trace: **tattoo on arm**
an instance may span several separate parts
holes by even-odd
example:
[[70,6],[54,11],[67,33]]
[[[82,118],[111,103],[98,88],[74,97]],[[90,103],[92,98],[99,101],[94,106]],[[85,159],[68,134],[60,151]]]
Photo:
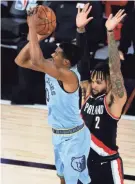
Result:
[[119,55],[117,45],[114,38],[114,34],[113,32],[109,32],[108,35],[108,39],[109,45],[108,43],[109,53],[109,63],[110,73],[110,77],[112,88],[112,93],[116,96],[120,98],[122,98],[124,96],[125,92],[124,82],[120,67],[121,67]]

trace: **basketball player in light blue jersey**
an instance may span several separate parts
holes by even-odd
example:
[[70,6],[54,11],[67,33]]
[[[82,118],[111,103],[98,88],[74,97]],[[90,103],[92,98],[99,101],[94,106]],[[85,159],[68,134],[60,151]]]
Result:
[[[35,16],[37,20],[37,18],[35,13],[31,11],[28,19],[29,33],[29,42],[21,51],[15,60],[15,61],[19,66],[46,73],[45,79],[46,87],[46,98],[48,109],[48,123],[51,125],[53,134],[53,141],[55,157],[55,163],[57,171],[57,174],[60,178],[62,184],[77,184],[80,180],[83,184],[87,184],[90,182],[90,178],[88,174],[87,164],[87,160],[90,148],[90,133],[80,116],[79,111],[79,88],[80,76],[76,66],[81,57],[81,51],[78,46],[68,43],[64,43],[60,44],[52,55],[52,59],[45,59],[39,45],[38,38],[35,27]],[[78,21],[81,21],[81,17],[77,16]],[[91,21],[90,17],[87,21]],[[90,12],[91,6],[88,11]]]

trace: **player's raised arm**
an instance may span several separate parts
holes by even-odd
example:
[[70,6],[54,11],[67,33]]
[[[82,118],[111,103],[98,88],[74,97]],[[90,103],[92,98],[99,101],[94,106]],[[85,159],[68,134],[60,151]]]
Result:
[[126,91],[125,89],[123,77],[121,71],[121,66],[120,59],[118,51],[118,48],[114,38],[114,33],[113,31],[114,29],[121,21],[126,15],[125,13],[124,15],[124,10],[119,10],[117,14],[114,16],[111,14],[106,22],[106,25],[108,38],[109,58],[109,63],[110,75],[111,87],[112,85],[111,93],[112,97],[119,103],[120,101],[122,105],[124,104],[127,98]]
[[[35,68],[32,64],[31,58],[30,55],[30,45],[29,40],[27,44],[24,44],[24,42],[22,46],[21,44],[21,48],[19,44],[19,52],[16,58],[15,59],[15,63],[19,66],[25,68],[34,69],[32,70],[37,70],[37,68]],[[37,33],[38,42],[39,42],[44,39],[48,37],[48,35],[38,35]]]
[[76,17],[77,35],[77,45],[79,45],[81,49],[82,55],[81,59],[78,65],[79,72],[81,76],[81,82],[82,96],[82,104],[84,103],[85,99],[90,93],[90,85],[89,81],[90,77],[90,58],[88,46],[87,40],[85,26],[94,18],[92,17],[87,18],[92,8],[92,6],[89,6],[89,3],[87,3],[82,10],[79,8],[78,7],[78,12]]
[[90,74],[90,57],[88,45],[87,41],[87,37],[85,27],[93,18],[94,17],[87,18],[92,8],[93,7],[88,5],[90,4],[88,2],[84,7],[82,11],[78,7],[78,12],[76,18],[77,34],[77,45],[81,48],[82,56],[80,62],[79,61],[78,66],[79,72],[81,76],[81,81],[84,81],[89,80]]
[[[32,63],[33,66],[39,71],[46,73],[55,78],[68,84],[73,84],[78,83],[78,80],[76,75],[69,69],[73,66],[78,63],[73,64],[75,63],[73,62],[77,62],[81,53],[79,47],[76,46],[72,44],[69,45],[68,43],[62,44],[54,51],[56,52],[52,54],[52,58],[48,60],[49,59],[45,59],[39,45],[37,36],[36,31],[36,30],[35,20],[38,18],[36,12],[32,11],[34,12],[30,13],[28,20],[29,31],[30,45],[30,56]],[[73,60],[72,62],[71,64],[71,60]]]
[[[18,47],[19,52],[15,59],[15,63],[19,66],[25,68],[33,69],[34,70],[38,70],[33,67],[32,62],[30,56],[30,46],[29,41],[26,45],[26,42],[24,45],[24,42],[22,46],[22,44],[18,46],[19,48]],[[45,38],[43,35],[41,39],[41,36],[39,41]],[[38,36],[40,36],[39,34]]]

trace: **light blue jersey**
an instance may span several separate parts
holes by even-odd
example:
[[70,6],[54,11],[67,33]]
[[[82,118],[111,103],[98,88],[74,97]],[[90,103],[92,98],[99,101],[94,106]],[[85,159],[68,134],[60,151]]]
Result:
[[[48,108],[48,122],[53,128],[57,129],[61,129],[72,128],[80,125],[84,122],[83,121],[80,116],[79,109],[79,86],[78,88],[75,92],[71,93],[65,92],[61,87],[57,80],[47,74],[45,75],[46,91],[46,100]],[[80,83],[80,75],[77,69],[77,67],[73,67],[71,70],[77,75],[79,81]]]
[[[45,78],[46,86],[46,98],[48,109],[48,123],[51,125],[53,133],[52,136],[52,140],[54,148],[55,160],[55,164],[58,177],[64,177],[66,184],[76,184],[79,179],[83,184],[87,184],[90,182],[90,178],[88,172],[87,164],[87,160],[90,149],[90,133],[88,129],[84,124],[79,112],[79,86],[75,92],[71,93],[65,92],[60,85],[58,81],[54,78],[46,74]],[[80,76],[78,72],[76,67],[71,69],[77,76],[80,83]]]

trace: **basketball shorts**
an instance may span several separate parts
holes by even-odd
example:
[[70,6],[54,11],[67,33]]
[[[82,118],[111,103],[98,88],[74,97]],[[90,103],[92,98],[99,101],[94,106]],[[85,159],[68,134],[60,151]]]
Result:
[[66,135],[53,134],[53,141],[55,157],[55,164],[57,172],[57,175],[60,177],[64,177],[66,184],[77,184],[78,180],[80,180],[83,184],[87,184],[90,182],[90,178],[88,172],[87,163],[87,159],[89,154],[90,148],[90,133],[87,127],[84,125],[82,129],[74,133]]
[[91,179],[91,184],[97,184],[101,183],[106,184],[122,184],[124,183],[124,179],[123,166],[122,160],[120,157],[116,159],[111,161],[96,163],[93,161],[89,162],[88,164],[89,172]]

